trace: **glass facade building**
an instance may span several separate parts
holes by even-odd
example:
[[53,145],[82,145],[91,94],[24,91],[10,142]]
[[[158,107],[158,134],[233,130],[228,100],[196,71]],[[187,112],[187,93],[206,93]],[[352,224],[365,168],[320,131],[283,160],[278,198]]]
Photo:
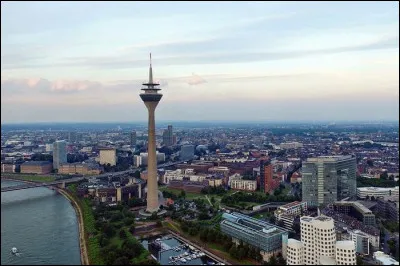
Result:
[[310,158],[302,165],[302,195],[303,201],[307,202],[308,206],[322,206],[340,200],[347,198],[356,198],[356,158],[350,155],[351,156],[323,156],[315,158]]
[[251,217],[235,212],[231,214],[223,213],[223,220],[220,224],[221,231],[226,234],[238,240],[242,240],[243,242],[258,248],[265,252],[273,252],[278,251],[282,249],[282,245],[283,239],[287,239],[288,235],[288,231],[286,229],[273,225],[261,220],[255,219]]

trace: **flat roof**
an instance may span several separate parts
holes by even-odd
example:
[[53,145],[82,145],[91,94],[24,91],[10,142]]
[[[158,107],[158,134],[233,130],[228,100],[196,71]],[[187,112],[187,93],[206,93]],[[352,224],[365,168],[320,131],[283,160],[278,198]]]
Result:
[[297,205],[301,205],[302,202],[296,201],[289,203],[282,206],[279,207],[281,208],[289,208]]
[[394,259],[390,257],[376,257],[376,260],[381,262],[383,266],[384,265],[399,265],[399,262]]

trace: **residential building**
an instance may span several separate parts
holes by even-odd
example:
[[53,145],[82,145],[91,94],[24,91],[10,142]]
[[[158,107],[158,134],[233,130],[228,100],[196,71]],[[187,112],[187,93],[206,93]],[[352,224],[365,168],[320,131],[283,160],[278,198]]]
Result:
[[283,227],[287,229],[288,230],[292,230],[294,221],[296,217],[297,216],[301,216],[302,213],[307,210],[307,203],[305,202],[300,202],[296,201],[284,205],[279,207],[278,208],[274,213],[274,215],[277,221],[283,221],[284,225]]
[[60,165],[63,164],[67,163],[66,141],[62,140],[61,141],[57,141],[53,143],[53,168],[55,169],[59,169]]
[[356,250],[357,253],[365,255],[369,255],[370,253],[369,244],[370,246],[369,235],[359,230],[355,230],[350,233],[351,239],[355,244]]
[[111,164],[109,165],[114,166],[117,164],[117,160],[116,149],[114,148],[101,148],[100,151],[100,162],[98,162],[102,165],[107,164]]
[[81,163],[77,162],[78,163],[73,163],[61,164],[59,169],[58,172],[60,174],[73,174],[92,175],[99,175],[101,172],[101,168],[96,165],[89,164],[85,163]]
[[302,148],[303,146],[303,144],[298,142],[285,142],[287,143],[282,143],[278,146],[282,149],[293,149]]
[[252,191],[256,191],[257,187],[257,181],[255,180],[239,180],[235,179],[237,180],[232,180],[230,184],[231,189],[236,190]]
[[226,213],[223,214],[223,221],[221,221],[220,226],[222,232],[232,237],[233,241],[237,244],[240,240],[254,247],[257,247],[261,249],[261,254],[264,260],[269,261],[270,257],[275,256],[279,253],[284,251],[282,247],[283,239],[287,238],[288,234],[287,230],[277,226],[268,223],[264,221],[253,218],[249,216],[234,212],[230,214]]
[[21,165],[21,173],[43,174],[50,174],[53,168],[52,163],[48,161],[29,161],[22,164]]
[[274,176],[273,171],[273,166],[270,160],[261,160],[260,163],[260,175],[259,179],[260,189],[261,192],[270,193],[274,191],[274,190],[278,188],[281,181],[277,176]]
[[288,239],[287,244],[286,258],[288,266],[289,265],[356,265],[355,246],[354,241],[336,241],[336,236],[334,222],[332,218],[324,216],[312,217],[304,216],[300,218],[301,230],[301,242],[293,239]]
[[335,201],[350,198],[356,197],[356,158],[352,156],[323,156],[315,158],[308,158],[306,162],[303,163],[302,170],[302,192],[303,201],[307,202],[308,206],[319,206],[326,205]]

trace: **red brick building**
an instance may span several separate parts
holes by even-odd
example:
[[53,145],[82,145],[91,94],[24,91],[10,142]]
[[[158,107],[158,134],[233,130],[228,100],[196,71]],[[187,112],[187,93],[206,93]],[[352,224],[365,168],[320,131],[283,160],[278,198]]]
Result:
[[47,161],[29,161],[22,164],[21,165],[21,173],[25,173],[42,174],[49,174],[53,170],[53,166],[51,162]]

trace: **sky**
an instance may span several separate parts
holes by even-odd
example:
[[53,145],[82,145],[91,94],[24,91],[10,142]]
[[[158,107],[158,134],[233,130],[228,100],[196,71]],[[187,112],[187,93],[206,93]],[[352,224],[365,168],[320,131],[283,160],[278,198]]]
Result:
[[161,85],[163,97],[157,108],[155,120],[162,121],[236,121],[305,121],[399,120],[399,5],[398,1],[366,2],[131,2],[13,2],[1,1],[1,123],[50,122],[134,122],[147,120],[147,110],[139,96],[142,83],[148,79],[149,55],[151,51],[154,77]]

